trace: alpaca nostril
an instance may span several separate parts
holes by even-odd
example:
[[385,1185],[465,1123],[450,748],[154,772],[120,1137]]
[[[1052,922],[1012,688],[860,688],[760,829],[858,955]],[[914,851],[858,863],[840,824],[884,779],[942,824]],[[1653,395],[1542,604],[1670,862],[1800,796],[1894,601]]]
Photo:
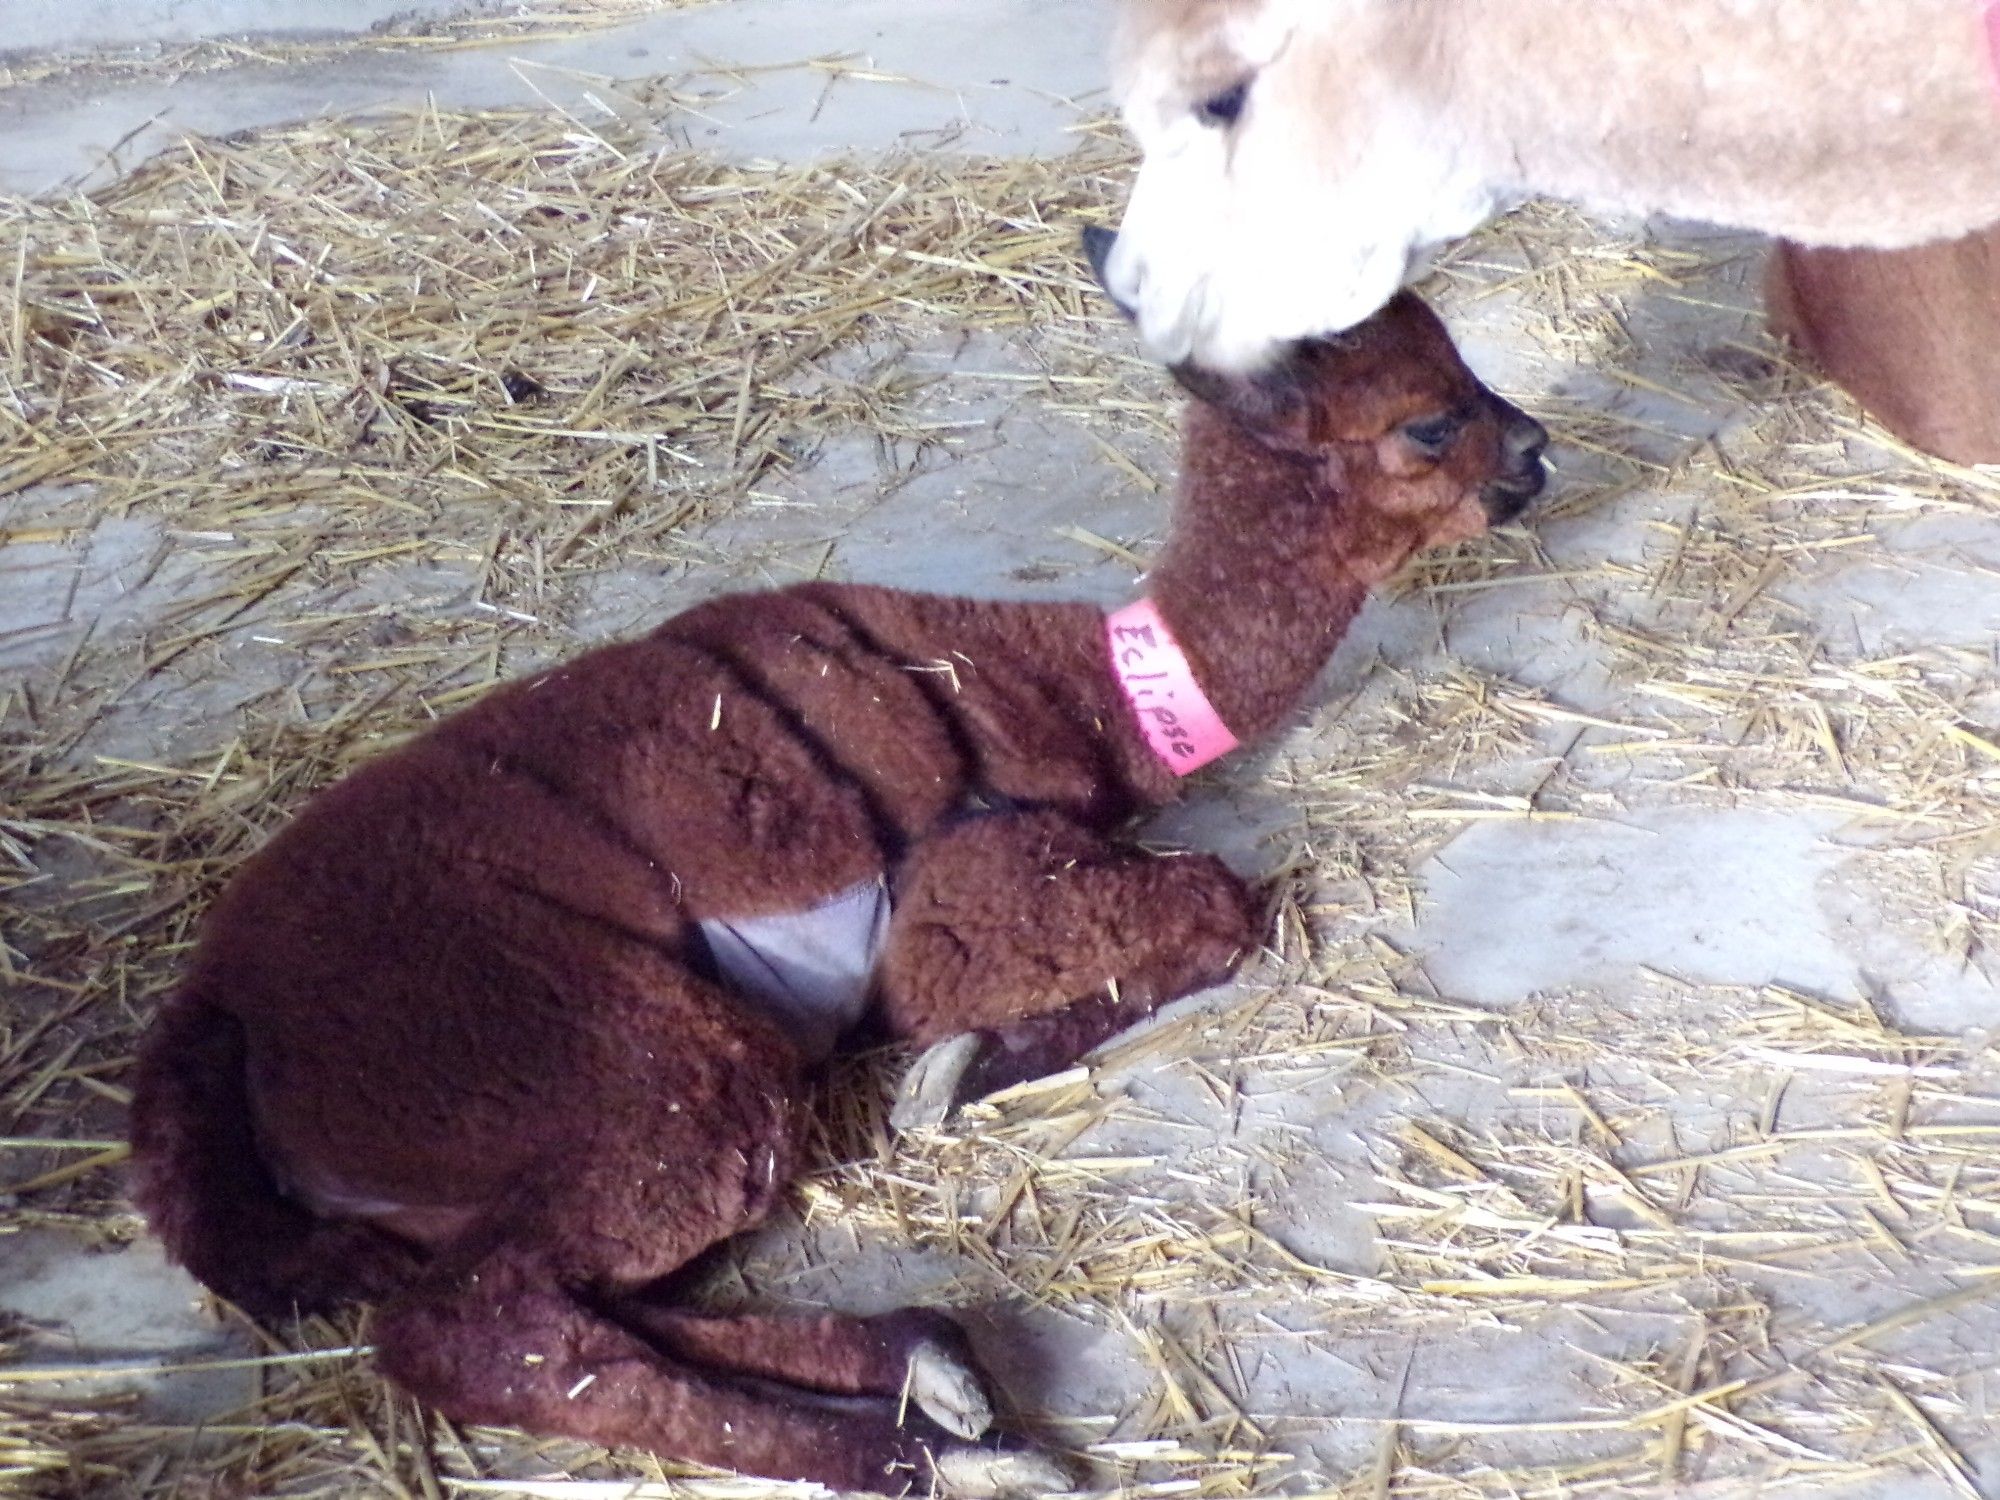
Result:
[[1088,263],[1100,284],[1109,289],[1108,264],[1117,240],[1116,231],[1093,225],[1084,228],[1081,235],[1083,249]]
[[1539,423],[1523,415],[1509,424],[1505,434],[1505,449],[1509,458],[1519,462],[1532,461],[1541,457],[1550,442],[1548,431]]
[[1110,263],[1119,238],[1117,232],[1097,226],[1086,226],[1081,233],[1082,248],[1087,261],[1100,287],[1126,319],[1136,321],[1136,279],[1132,290],[1122,293],[1113,283]]
[[1482,491],[1481,500],[1489,522],[1496,526],[1517,517],[1544,490],[1548,476],[1542,458],[1550,438],[1544,426],[1509,406],[1500,433],[1499,475]]

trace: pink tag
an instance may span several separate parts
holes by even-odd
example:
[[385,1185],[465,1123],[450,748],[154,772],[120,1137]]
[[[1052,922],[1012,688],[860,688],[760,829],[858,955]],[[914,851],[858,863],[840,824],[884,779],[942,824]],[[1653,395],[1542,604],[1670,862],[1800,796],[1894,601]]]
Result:
[[1108,615],[1107,630],[1113,674],[1134,710],[1147,744],[1175,775],[1186,775],[1233,751],[1239,744],[1196,682],[1189,664],[1152,601],[1142,598]]

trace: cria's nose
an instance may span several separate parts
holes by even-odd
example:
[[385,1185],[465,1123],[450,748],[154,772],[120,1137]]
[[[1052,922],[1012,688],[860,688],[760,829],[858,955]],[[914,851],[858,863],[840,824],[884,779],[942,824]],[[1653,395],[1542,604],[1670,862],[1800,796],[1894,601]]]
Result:
[[1539,460],[1549,443],[1549,434],[1541,424],[1521,412],[1513,411],[1510,415],[1503,434],[1504,447],[1508,459],[1519,466]]

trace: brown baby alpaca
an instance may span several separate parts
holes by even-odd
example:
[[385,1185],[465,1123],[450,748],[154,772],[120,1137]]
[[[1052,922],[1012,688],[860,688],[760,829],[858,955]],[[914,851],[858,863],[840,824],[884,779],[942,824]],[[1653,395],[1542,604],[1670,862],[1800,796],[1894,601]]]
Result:
[[[955,1325],[919,1308],[871,1318],[700,1314],[681,1303],[674,1275],[705,1250],[766,1217],[794,1174],[808,1084],[849,1016],[815,1016],[731,977],[711,936],[887,888],[892,911],[865,989],[873,1032],[930,1048],[909,1101],[922,1109],[1067,1064],[1165,1001],[1224,978],[1259,940],[1259,899],[1213,857],[1153,858],[1109,834],[1178,793],[1109,669],[1104,614],[1086,605],[997,603],[816,583],[712,600],[656,630],[508,686],[323,793],[241,870],[209,915],[188,976],[143,1049],[133,1110],[137,1200],[172,1253],[217,1292],[262,1315],[374,1298],[373,1337],[386,1373],[449,1417],[617,1445],[758,1475],[889,1493],[934,1482],[967,1494],[1060,1484],[1052,1463],[985,1435],[991,1412]],[[1277,728],[1311,684],[1370,588],[1423,546],[1472,536],[1540,488],[1542,432],[1473,379],[1429,310],[1406,295],[1348,336],[1305,344],[1250,383],[1204,379],[1186,419],[1183,495],[1149,592],[1224,721],[1247,743]]]

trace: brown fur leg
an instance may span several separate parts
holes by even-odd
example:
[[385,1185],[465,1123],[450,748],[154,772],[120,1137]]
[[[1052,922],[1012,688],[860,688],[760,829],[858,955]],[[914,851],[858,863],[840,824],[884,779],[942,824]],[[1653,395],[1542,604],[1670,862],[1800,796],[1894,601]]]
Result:
[[1799,347],[1885,427],[1920,449],[1961,464],[2000,462],[2000,225],[1959,239],[1900,251],[1819,248],[1781,242],[1774,250],[1766,288],[1773,328]]
[[718,1373],[777,1382],[821,1394],[892,1398],[900,1412],[917,1411],[962,1439],[985,1436],[994,1418],[988,1383],[961,1329],[944,1314],[930,1309],[908,1308],[866,1318],[840,1315],[710,1315],[642,1297],[621,1299],[605,1309],[624,1326],[638,1332],[670,1356]]
[[1147,1017],[1163,1002],[1149,997],[1129,998],[1122,995],[1117,1001],[1106,995],[1083,999],[1049,1015],[1035,1017],[983,1031],[981,1051],[967,1069],[955,1093],[959,1100],[970,1100],[1071,1067],[1097,1047]]
[[894,1397],[904,1391],[911,1357],[920,1344],[932,1343],[970,1366],[973,1360],[961,1329],[942,1313],[913,1307],[871,1317],[824,1315],[709,1314],[629,1296],[606,1304],[605,1312],[674,1357],[715,1370],[772,1380],[830,1394]]
[[1261,918],[1255,894],[1212,856],[1157,857],[1119,848],[1056,813],[994,816],[958,826],[920,845],[903,866],[884,964],[882,1010],[892,1031],[926,1046],[960,1033],[979,1032],[985,1041],[954,1093],[959,1098],[1059,1069],[1169,1000],[1226,978],[1257,943]]
[[683,1362],[596,1311],[561,1285],[529,1252],[507,1247],[454,1272],[441,1272],[381,1309],[374,1330],[386,1372],[414,1395],[457,1421],[505,1425],[612,1446],[636,1447],[670,1457],[767,1478],[815,1482],[840,1490],[896,1493],[931,1482],[930,1454],[954,1445],[944,1433],[915,1412],[900,1424],[895,1400],[839,1401],[736,1381]]
[[[931,1458],[957,1442],[916,1411],[900,1422],[896,1400],[838,1398],[703,1367],[624,1324],[608,1310],[662,1281],[713,1245],[763,1220],[791,1177],[797,1124],[795,1063],[779,1049],[753,1047],[755,1030],[715,1014],[718,1031],[691,1059],[657,1046],[606,1045],[564,1105],[570,1126],[473,1228],[438,1250],[433,1269],[379,1311],[374,1336],[386,1374],[455,1420],[504,1424],[736,1470],[760,1477],[891,1492],[931,1482]],[[678,982],[685,1021],[702,1016],[704,988],[684,977],[656,973],[660,988]]]

